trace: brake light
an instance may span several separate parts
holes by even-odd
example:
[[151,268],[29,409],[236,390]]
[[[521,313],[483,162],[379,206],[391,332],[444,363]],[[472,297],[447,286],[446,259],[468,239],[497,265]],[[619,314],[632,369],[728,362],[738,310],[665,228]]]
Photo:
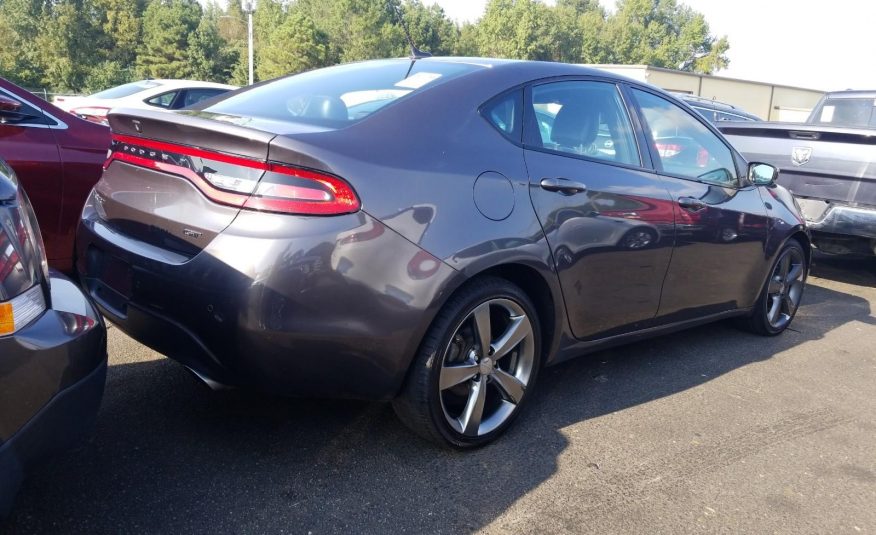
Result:
[[664,143],[660,143],[659,141],[656,145],[657,150],[661,158],[670,158],[675,156],[682,152],[683,148],[680,144]]
[[[348,183],[339,177],[320,171],[258,160],[182,145],[114,134],[112,147],[104,166],[105,170],[116,160],[180,176],[187,179],[213,202],[251,210],[304,215],[339,215],[358,211],[361,205],[356,193]],[[226,170],[221,172],[212,167],[221,167]]]

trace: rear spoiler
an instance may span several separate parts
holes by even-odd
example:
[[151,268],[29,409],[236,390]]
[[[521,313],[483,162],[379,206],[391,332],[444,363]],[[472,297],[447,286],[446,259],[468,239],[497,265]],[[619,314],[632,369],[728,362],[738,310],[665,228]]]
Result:
[[199,117],[196,111],[179,112],[124,108],[114,108],[107,116],[113,133],[156,140],[168,140],[194,147],[200,147],[259,160],[266,160],[270,143],[276,134],[245,127],[229,122],[213,119]]

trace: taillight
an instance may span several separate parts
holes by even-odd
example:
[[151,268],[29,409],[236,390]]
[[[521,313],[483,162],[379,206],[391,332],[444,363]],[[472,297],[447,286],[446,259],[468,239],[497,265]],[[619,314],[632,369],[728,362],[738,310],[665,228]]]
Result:
[[187,179],[213,202],[252,210],[301,215],[339,215],[358,211],[361,205],[356,193],[346,181],[328,173],[299,167],[251,159],[204,149],[128,136],[114,134],[112,147],[103,169],[116,160],[180,176]]
[[710,154],[706,149],[701,147],[698,151],[696,161],[698,167],[703,168],[707,166],[710,160]]
[[663,143],[657,142],[656,147],[659,154],[662,158],[670,158],[675,156],[682,152],[683,148],[680,144],[667,143]]
[[90,106],[88,107],[84,107],[74,108],[69,111],[71,113],[89,121],[107,125],[108,124],[107,115],[111,108]]

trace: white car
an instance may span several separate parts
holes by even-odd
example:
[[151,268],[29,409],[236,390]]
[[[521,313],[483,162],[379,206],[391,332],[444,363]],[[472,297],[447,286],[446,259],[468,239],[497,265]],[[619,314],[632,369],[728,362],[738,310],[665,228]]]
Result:
[[117,107],[156,109],[180,109],[231,90],[237,89],[237,86],[199,81],[164,79],[149,79],[121,85],[87,96],[59,96],[52,100],[54,104],[64,110],[91,121],[106,124],[106,116],[110,109]]

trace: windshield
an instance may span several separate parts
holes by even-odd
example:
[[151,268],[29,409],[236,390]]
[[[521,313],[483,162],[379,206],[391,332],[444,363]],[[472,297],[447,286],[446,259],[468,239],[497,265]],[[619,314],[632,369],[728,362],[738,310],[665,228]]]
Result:
[[115,87],[90,95],[91,97],[105,99],[114,99],[126,97],[147,89],[157,87],[162,84],[154,81],[145,80],[143,81],[133,82]]
[[323,126],[342,127],[362,119],[396,100],[481,68],[477,65],[438,61],[417,61],[413,64],[406,60],[382,60],[342,65],[308,72],[276,80],[233,95],[202,110],[206,112],[283,121],[290,121]]
[[876,127],[876,114],[873,113],[876,102],[873,98],[853,98],[851,99],[829,99],[825,100],[819,114],[814,119],[814,123],[839,126],[860,127]]

